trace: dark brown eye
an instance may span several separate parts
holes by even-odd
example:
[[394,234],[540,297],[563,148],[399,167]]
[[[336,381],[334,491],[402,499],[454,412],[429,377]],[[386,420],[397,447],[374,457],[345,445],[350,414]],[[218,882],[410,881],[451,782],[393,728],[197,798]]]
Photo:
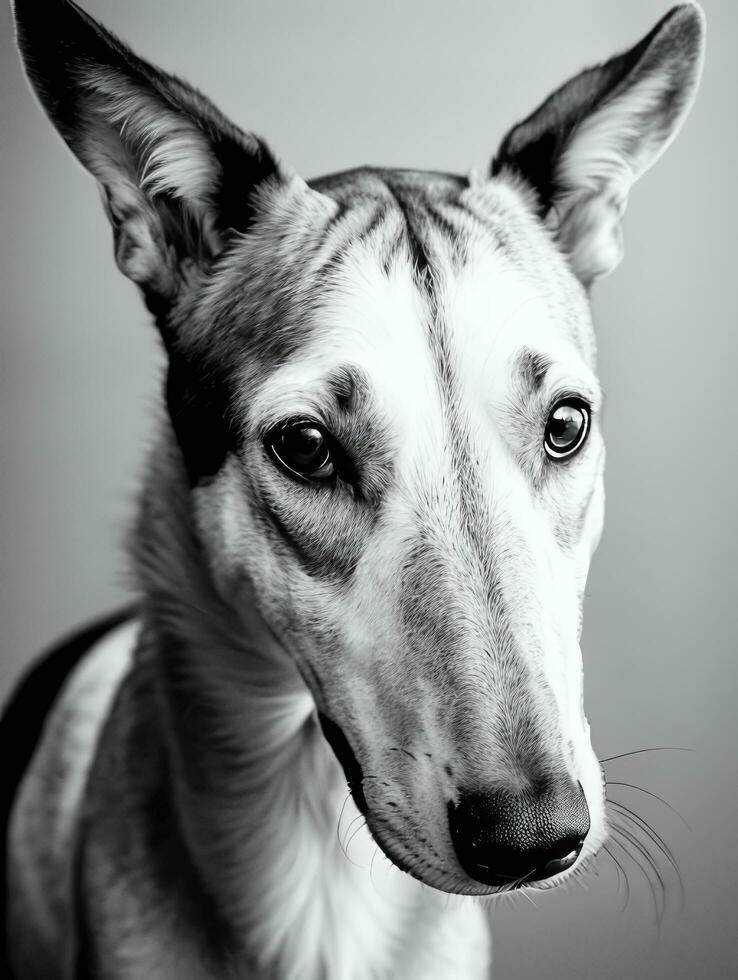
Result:
[[266,434],[265,445],[270,454],[289,475],[304,481],[327,482],[334,478],[336,472],[330,446],[330,438],[318,424],[310,420],[294,420],[279,425]]
[[544,444],[546,452],[550,458],[557,461],[567,459],[574,455],[585,442],[589,430],[590,414],[587,404],[577,398],[568,398],[558,402],[550,412],[544,434]]

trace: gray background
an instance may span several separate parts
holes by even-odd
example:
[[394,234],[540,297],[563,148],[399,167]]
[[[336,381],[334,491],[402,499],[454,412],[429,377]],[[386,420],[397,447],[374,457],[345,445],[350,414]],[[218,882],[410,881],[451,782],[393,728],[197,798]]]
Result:
[[[596,747],[602,757],[648,746],[689,746],[696,752],[642,754],[607,765],[610,779],[633,781],[666,798],[692,826],[689,832],[666,806],[622,786],[611,792],[649,818],[674,849],[685,881],[686,903],[681,910],[673,873],[667,876],[667,911],[659,931],[648,887],[631,864],[629,906],[606,855],[583,884],[528,901],[520,895],[496,907],[496,979],[737,977],[738,824],[736,686],[736,334],[733,326],[736,285],[736,122],[738,5],[727,0],[705,0],[709,29],[708,61],[698,102],[679,139],[633,192],[626,223],[626,261],[616,274],[596,287],[594,296],[606,406],[608,512],[604,539],[592,568],[585,620],[586,699]],[[161,356],[135,289],[114,270],[109,231],[92,182],[74,163],[32,100],[13,50],[9,11],[0,6],[0,92],[2,340],[0,363],[0,512],[1,694],[37,650],[73,624],[119,603],[125,596],[124,533],[158,402]],[[635,41],[666,11],[663,0],[540,2],[302,2],[87,0],[85,5],[145,56],[199,84],[236,121],[263,134],[306,177],[367,162],[459,170],[485,165],[506,129],[570,73]]]

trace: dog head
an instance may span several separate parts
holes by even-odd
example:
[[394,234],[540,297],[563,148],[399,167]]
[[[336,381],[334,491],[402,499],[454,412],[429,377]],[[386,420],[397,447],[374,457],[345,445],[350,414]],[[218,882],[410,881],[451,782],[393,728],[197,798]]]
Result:
[[139,286],[158,323],[169,357],[167,399],[202,538],[218,589],[234,604],[252,603],[293,657],[376,840],[395,863],[433,887],[475,895],[561,875],[598,848],[605,834],[601,776],[582,706],[580,633],[583,586],[602,525],[604,452],[587,289],[620,260],[620,222],[630,187],[669,144],[689,110],[700,72],[704,20],[696,5],[677,6],[633,49],[568,81],[505,137],[487,178],[367,168],[306,183],[281,165],[262,141],[234,127],[201,94],[140,60],[70,2],[38,5],[17,1],[19,40],[32,81],[54,124],[102,188],[120,269]]

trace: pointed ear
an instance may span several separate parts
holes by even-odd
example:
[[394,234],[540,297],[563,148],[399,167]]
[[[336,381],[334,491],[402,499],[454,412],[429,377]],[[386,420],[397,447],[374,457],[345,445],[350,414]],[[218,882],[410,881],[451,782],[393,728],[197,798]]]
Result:
[[615,268],[622,256],[621,222],[631,185],[656,161],[680,129],[694,98],[700,77],[704,44],[704,16],[698,5],[690,3],[673,8],[637,46],[607,62],[582,72],[553,93],[539,108],[507,134],[493,163],[492,176],[506,170],[522,177],[536,192],[540,213],[554,232],[578,277],[586,285]]
[[244,232],[252,218],[251,194],[260,181],[284,179],[272,154],[259,139],[234,127],[202,94],[140,59],[78,7],[67,0],[15,0],[18,42],[29,77],[46,112],[75,155],[100,183],[114,233],[116,259],[121,271],[141,287],[151,308],[161,311],[172,301],[193,263],[205,264],[222,249],[231,229]]

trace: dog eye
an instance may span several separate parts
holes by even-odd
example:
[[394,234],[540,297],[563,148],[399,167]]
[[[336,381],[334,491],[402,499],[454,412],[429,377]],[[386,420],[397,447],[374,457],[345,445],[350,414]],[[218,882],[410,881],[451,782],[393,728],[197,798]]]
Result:
[[581,447],[585,441],[589,430],[590,414],[588,406],[580,399],[568,398],[558,402],[552,409],[549,415],[544,434],[544,444],[546,452],[550,458],[556,461],[571,458]]
[[318,424],[310,420],[294,420],[278,425],[268,433],[265,439],[265,446],[272,457],[289,476],[305,481],[327,482],[335,476],[336,471],[331,452],[330,437]]

